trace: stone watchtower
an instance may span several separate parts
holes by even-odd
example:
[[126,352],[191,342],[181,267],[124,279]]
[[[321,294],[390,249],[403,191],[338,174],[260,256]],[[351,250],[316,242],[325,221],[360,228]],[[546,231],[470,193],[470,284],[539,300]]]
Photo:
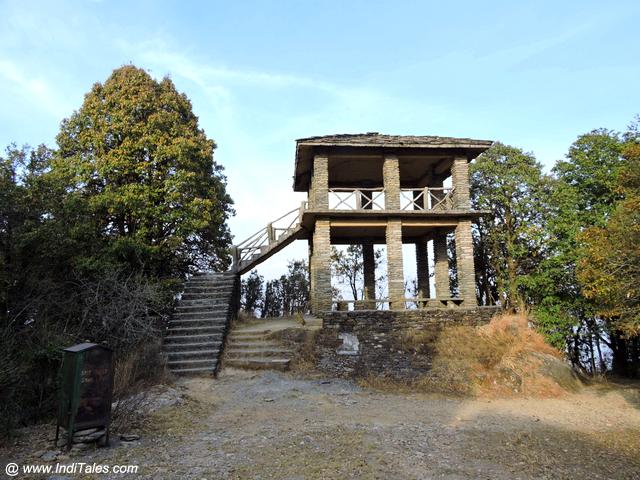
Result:
[[[201,274],[190,278],[164,338],[169,366],[174,373],[216,372],[229,324],[238,308],[240,277],[296,240],[307,240],[309,244],[311,311],[323,321],[323,333],[331,345],[342,339],[344,345],[333,355],[352,359],[332,362],[354,371],[354,364],[386,366],[394,351],[391,343],[382,348],[381,338],[390,328],[402,330],[410,319],[429,328],[443,318],[464,324],[479,324],[487,321],[494,309],[466,309],[476,307],[475,279],[471,223],[481,213],[470,209],[468,163],[492,145],[491,141],[425,136],[392,136],[369,133],[358,135],[339,135],[305,138],[297,141],[295,162],[294,191],[307,192],[308,200],[265,226],[230,249],[233,262],[230,272]],[[362,316],[352,312],[333,311],[330,256],[332,244],[362,244],[365,298],[354,305],[355,309],[376,309],[388,305],[391,311],[365,312]],[[417,297],[405,298],[402,246],[410,242],[416,247]],[[386,244],[387,255],[388,298],[376,298],[374,244]],[[452,296],[446,236],[455,233],[457,288]],[[429,267],[434,264],[435,292],[431,288]],[[448,311],[422,307],[464,307]],[[402,312],[408,304],[420,309]]]
[[[297,141],[295,162],[294,191],[308,192],[308,203],[299,213],[300,233],[297,238],[308,238],[310,254],[311,308],[315,314],[332,309],[330,257],[332,244],[359,244],[363,247],[365,300],[356,304],[356,308],[374,308],[381,303],[388,303],[391,310],[404,310],[408,301],[423,306],[476,307],[475,280],[471,223],[480,213],[470,209],[468,163],[492,145],[492,141],[426,136],[396,136],[368,133],[356,135],[334,135],[301,139]],[[418,291],[418,297],[408,300],[405,296],[402,247],[405,242],[415,244]],[[388,299],[375,299],[374,244],[386,244],[387,258]],[[446,237],[454,231],[459,295],[451,297]],[[428,243],[433,240],[435,292],[430,289],[429,255]]]

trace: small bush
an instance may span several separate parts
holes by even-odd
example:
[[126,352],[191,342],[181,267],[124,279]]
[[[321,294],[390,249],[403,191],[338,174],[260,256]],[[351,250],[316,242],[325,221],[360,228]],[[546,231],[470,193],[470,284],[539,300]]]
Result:
[[136,426],[140,418],[140,411],[147,401],[145,391],[151,385],[166,382],[169,375],[165,360],[162,354],[160,340],[153,342],[145,342],[123,355],[116,358],[115,364],[112,421],[112,428],[116,431],[124,431]]

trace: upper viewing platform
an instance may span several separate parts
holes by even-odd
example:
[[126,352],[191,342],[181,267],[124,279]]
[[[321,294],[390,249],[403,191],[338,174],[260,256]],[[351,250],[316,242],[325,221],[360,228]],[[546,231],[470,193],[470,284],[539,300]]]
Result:
[[[491,146],[492,141],[463,138],[428,136],[401,136],[368,133],[364,134],[346,134],[312,137],[297,140],[295,161],[294,190],[309,192],[308,208],[312,210],[385,211],[435,211],[469,210],[469,186],[468,163]],[[444,187],[443,182],[451,176],[450,186]]]

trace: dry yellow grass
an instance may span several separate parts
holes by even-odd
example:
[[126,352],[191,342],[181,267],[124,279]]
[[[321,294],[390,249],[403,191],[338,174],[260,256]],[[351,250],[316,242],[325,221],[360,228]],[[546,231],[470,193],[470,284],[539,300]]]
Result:
[[460,326],[450,326],[438,331],[431,329],[406,331],[399,335],[396,342],[396,348],[409,353],[432,356],[432,368],[421,377],[411,380],[401,380],[390,376],[370,375],[358,381],[363,386],[383,391],[402,392],[414,391],[488,397],[512,397],[519,396],[548,398],[561,396],[579,388],[580,382],[563,359],[562,353],[547,344],[542,335],[530,328],[526,314],[502,314],[493,318],[489,324],[480,327]]
[[577,388],[579,383],[567,365],[563,362],[561,353],[546,343],[541,335],[529,327],[527,316],[523,314],[515,315],[505,314],[496,317],[487,325],[475,328],[458,326],[445,328],[438,337],[434,345],[435,354],[432,371],[416,382],[416,386],[423,389],[453,393],[486,396],[514,396],[557,397]]

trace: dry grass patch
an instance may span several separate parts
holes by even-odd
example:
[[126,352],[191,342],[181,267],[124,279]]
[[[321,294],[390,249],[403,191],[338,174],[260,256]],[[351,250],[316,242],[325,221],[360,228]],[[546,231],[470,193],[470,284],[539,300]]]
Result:
[[546,343],[541,335],[529,327],[526,315],[501,315],[496,317],[487,325],[480,327],[468,327],[456,326],[443,329],[434,346],[435,353],[432,371],[416,382],[416,386],[422,389],[441,391],[452,393],[488,396],[509,396],[520,395],[540,397],[556,397],[579,388],[579,380],[563,360],[561,353]]
[[168,383],[170,375],[164,358],[162,354],[160,341],[144,343],[127,353],[116,358],[114,369],[114,388],[113,392],[114,406],[112,414],[112,428],[116,431],[124,431],[136,426],[139,422],[141,416],[140,412],[148,400],[148,388],[153,385]]
[[294,351],[291,361],[290,369],[292,372],[303,373],[312,372],[316,370],[317,356],[318,356],[316,348],[317,338],[320,330],[312,330],[300,328],[289,328],[276,331],[270,334],[268,338],[278,341]]
[[206,404],[188,395],[181,404],[163,408],[146,417],[142,426],[143,433],[148,434],[163,434],[178,436],[189,436],[208,427],[205,420],[213,407],[213,404]]
[[424,329],[412,329],[400,332],[397,337],[394,345],[397,349],[408,353],[423,354],[431,352],[433,350],[433,346],[439,335],[439,331],[434,328],[428,328]]
[[582,384],[563,359],[563,354],[547,344],[539,333],[529,327],[526,315],[503,315],[495,316],[489,324],[480,327],[460,326],[448,326],[439,331],[435,329],[412,329],[399,334],[394,347],[407,353],[432,357],[432,368],[419,378],[403,379],[391,376],[369,375],[359,380],[361,386],[387,392],[417,392],[440,393],[466,396],[503,397],[525,396],[530,397],[558,397],[577,390]]

